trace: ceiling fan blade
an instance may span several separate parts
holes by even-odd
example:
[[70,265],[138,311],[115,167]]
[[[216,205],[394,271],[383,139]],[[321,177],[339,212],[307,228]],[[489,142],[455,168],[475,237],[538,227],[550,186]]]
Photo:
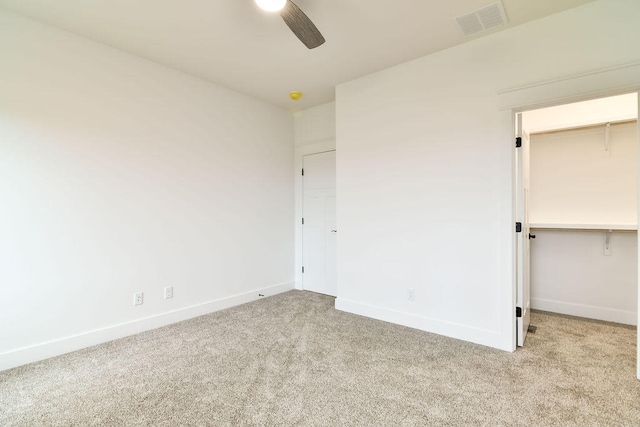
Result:
[[280,13],[285,22],[292,31],[302,42],[307,48],[312,49],[322,45],[325,41],[325,39],[317,28],[304,12],[290,0],[288,0],[287,3]]

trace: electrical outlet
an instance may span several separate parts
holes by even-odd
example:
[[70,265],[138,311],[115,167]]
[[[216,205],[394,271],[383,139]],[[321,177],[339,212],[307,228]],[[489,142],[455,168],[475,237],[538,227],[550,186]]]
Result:
[[413,289],[407,289],[407,299],[410,301],[415,301],[415,290]]
[[140,293],[134,293],[134,295],[133,302],[134,306],[141,305],[143,304],[143,292],[138,292]]
[[164,298],[167,299],[173,298],[173,287],[171,286],[164,288]]

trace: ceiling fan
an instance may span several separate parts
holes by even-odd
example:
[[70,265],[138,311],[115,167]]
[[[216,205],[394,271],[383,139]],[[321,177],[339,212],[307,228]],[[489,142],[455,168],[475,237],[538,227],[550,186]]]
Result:
[[313,49],[323,44],[325,40],[321,33],[314,24],[301,9],[290,0],[255,0],[259,7],[266,11],[275,12],[279,12],[285,23],[307,48]]

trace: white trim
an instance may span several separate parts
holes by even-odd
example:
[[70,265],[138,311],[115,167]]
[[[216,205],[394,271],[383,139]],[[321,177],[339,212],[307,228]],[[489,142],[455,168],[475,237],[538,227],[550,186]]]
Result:
[[531,298],[531,308],[533,309],[546,311],[581,317],[613,322],[630,325],[636,325],[638,320],[637,312],[601,307],[544,299]]
[[309,142],[295,147],[294,183],[295,181],[295,276],[295,289],[303,290],[303,288],[301,268],[302,269],[302,222],[303,202],[303,182],[301,172],[303,165],[303,157],[307,155],[316,154],[336,150],[336,138],[328,138],[317,141]]
[[[637,377],[640,381],[640,328],[638,328],[637,335]],[[638,274],[638,301],[637,310],[638,312],[637,325],[640,325],[640,268]],[[637,223],[640,224],[640,172],[638,175],[638,186],[639,190],[638,199],[638,216]],[[638,115],[640,115],[640,91],[638,91],[638,110]],[[640,265],[640,242],[638,242],[638,265]],[[640,126],[638,126],[638,140],[640,144]],[[640,156],[637,163],[640,165]],[[637,118],[640,120],[640,117]]]
[[294,289],[293,282],[286,282],[227,297],[140,319],[82,333],[14,350],[0,354],[0,371],[8,369],[56,356],[157,328],[185,320],[204,315],[257,300],[261,298],[258,294],[271,296]]
[[518,112],[581,101],[629,93],[637,91],[640,84],[638,77],[640,73],[640,62],[630,63],[557,79],[540,82],[516,88],[508,89],[499,92],[499,99],[500,110],[514,110]]
[[500,332],[476,328],[467,325],[439,320],[416,314],[398,311],[371,305],[361,303],[338,297],[335,302],[336,309],[346,312],[417,329],[449,337],[509,351],[513,349],[503,346],[504,341]]
[[500,323],[502,327],[502,342],[500,347],[514,352],[517,347],[517,327],[515,315],[517,274],[516,261],[516,256],[517,237],[515,231],[515,225],[517,216],[515,203],[517,190],[515,181],[516,165],[515,140],[515,114],[510,110],[501,112],[502,134],[504,142],[502,148],[502,164],[505,169],[503,173],[511,179],[511,190],[502,201],[501,209],[503,224],[502,232],[503,240],[500,246],[503,259],[509,260],[501,271],[501,283],[510,284],[500,293],[503,297],[500,303]]

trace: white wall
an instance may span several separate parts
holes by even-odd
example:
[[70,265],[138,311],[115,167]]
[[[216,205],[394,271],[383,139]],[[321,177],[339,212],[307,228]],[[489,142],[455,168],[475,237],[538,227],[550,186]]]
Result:
[[[337,86],[337,111],[338,246],[338,308],[507,350],[513,350],[513,263],[512,142],[506,137],[499,93],[552,80],[562,82],[568,77],[640,61],[640,45],[636,42],[640,3],[634,0],[602,0],[407,63]],[[415,301],[407,301],[407,288],[415,289]]]
[[638,214],[638,131],[636,122],[612,124],[609,131],[609,149],[605,151],[605,126],[589,127],[548,133],[532,134],[530,145],[530,192],[529,221],[533,224],[576,224],[627,225],[636,226]]
[[[0,231],[0,370],[23,363],[258,298],[258,292],[269,294],[293,288],[294,218],[294,183],[290,172],[294,161],[293,118],[285,111],[150,62],[52,28],[0,11]],[[136,290],[145,292],[144,306],[133,307],[131,297]],[[174,299],[163,300],[164,286],[174,286]]]
[[319,143],[335,139],[336,132],[335,123],[335,102],[328,103],[301,111],[294,114],[294,128],[295,142],[296,146],[302,146]]
[[633,325],[637,324],[638,287],[637,282],[638,266],[637,262],[638,250],[637,233],[631,232],[614,231],[610,237],[610,256],[604,256],[606,232],[600,231],[532,230],[536,237],[531,243],[531,308]]
[[296,238],[295,253],[296,289],[303,289],[302,264],[302,227],[301,223],[303,208],[303,194],[302,187],[303,183],[301,172],[304,156],[329,151],[336,149],[335,129],[335,101],[294,113],[295,159],[294,175],[295,183],[295,230]]

